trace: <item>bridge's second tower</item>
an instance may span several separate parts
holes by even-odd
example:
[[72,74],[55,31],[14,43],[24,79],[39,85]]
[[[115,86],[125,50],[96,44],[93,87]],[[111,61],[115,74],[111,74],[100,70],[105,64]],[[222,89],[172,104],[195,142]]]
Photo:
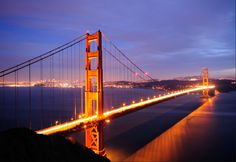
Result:
[[[208,68],[203,68],[201,73],[202,81],[203,86],[208,86],[209,85],[208,78]],[[209,90],[208,89],[204,89],[202,93],[204,98],[208,98],[209,97],[209,93],[208,95]]]
[[[86,36],[86,55],[85,60],[86,58],[85,81],[85,115],[88,117],[96,114],[98,117],[103,115],[103,80],[102,59],[102,43],[101,32],[99,31],[94,34],[91,35],[87,33]],[[93,150],[98,154],[103,155],[105,154],[103,143],[103,128],[102,123],[96,123],[90,128],[86,129],[85,134],[85,145]]]

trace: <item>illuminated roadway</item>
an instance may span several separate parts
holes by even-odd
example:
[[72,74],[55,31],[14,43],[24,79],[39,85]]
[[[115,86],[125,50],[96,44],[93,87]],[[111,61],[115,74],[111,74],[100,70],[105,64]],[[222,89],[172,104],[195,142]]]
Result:
[[200,91],[206,89],[212,89],[216,87],[213,85],[210,86],[201,86],[189,89],[178,91],[164,95],[160,96],[161,95],[152,97],[154,98],[150,98],[147,100],[141,100],[140,102],[136,103],[133,102],[132,104],[125,106],[120,107],[113,110],[108,111],[103,113],[103,116],[98,116],[96,115],[88,117],[78,119],[64,123],[53,126],[43,129],[36,131],[38,134],[42,134],[47,135],[54,134],[67,131],[67,130],[71,130],[79,126],[86,126],[86,124],[92,123],[108,119],[115,117],[113,116],[118,116],[124,114],[129,111],[137,109],[143,107],[153,104],[179,96],[193,92]]

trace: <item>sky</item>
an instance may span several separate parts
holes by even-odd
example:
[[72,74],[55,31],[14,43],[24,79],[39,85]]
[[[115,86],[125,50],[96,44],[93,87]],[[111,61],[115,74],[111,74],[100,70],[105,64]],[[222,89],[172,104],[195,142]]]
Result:
[[92,33],[100,29],[111,40],[131,59],[154,78],[161,79],[168,79],[178,77],[193,75],[200,75],[200,72],[203,67],[208,67],[210,76],[213,77],[235,77],[235,0],[175,0],[173,1],[161,0],[73,0],[12,0],[0,0],[0,70],[13,66],[26,60],[37,56],[73,39],[78,36],[82,35],[88,31]]

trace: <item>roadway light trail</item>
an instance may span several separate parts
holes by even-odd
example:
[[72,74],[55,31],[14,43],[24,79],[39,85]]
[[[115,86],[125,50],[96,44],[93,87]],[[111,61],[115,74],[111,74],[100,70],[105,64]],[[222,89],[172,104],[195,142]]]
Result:
[[65,131],[70,130],[80,125],[84,125],[83,124],[95,122],[108,119],[112,117],[121,113],[124,113],[130,110],[138,109],[138,108],[147,106],[151,104],[158,103],[158,102],[173,98],[174,97],[180,96],[185,94],[197,91],[199,91],[207,89],[212,89],[216,87],[213,85],[210,86],[201,86],[194,88],[188,89],[181,91],[169,94],[146,100],[143,100],[137,103],[134,103],[130,105],[125,106],[103,113],[103,115],[101,116],[94,115],[89,117],[83,118],[78,119],[64,123],[46,128],[41,130],[35,131],[39,134],[43,134],[47,135],[54,134]]

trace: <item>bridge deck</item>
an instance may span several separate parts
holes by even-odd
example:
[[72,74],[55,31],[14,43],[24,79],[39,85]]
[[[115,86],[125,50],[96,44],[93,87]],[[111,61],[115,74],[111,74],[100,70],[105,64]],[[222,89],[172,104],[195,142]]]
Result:
[[171,98],[183,95],[189,93],[199,91],[206,89],[212,89],[216,87],[214,86],[199,86],[199,87],[188,89],[172,93],[165,95],[142,101],[118,108],[104,113],[103,116],[98,116],[96,115],[84,118],[82,118],[71,121],[57,125],[53,126],[41,130],[35,131],[39,134],[43,134],[47,135],[54,134],[67,131],[67,130],[71,130],[77,127],[81,127],[87,124],[96,122],[112,118],[115,116],[119,116],[128,112],[128,111],[135,110],[139,108],[148,106],[149,105],[157,103],[162,101],[171,99]]

